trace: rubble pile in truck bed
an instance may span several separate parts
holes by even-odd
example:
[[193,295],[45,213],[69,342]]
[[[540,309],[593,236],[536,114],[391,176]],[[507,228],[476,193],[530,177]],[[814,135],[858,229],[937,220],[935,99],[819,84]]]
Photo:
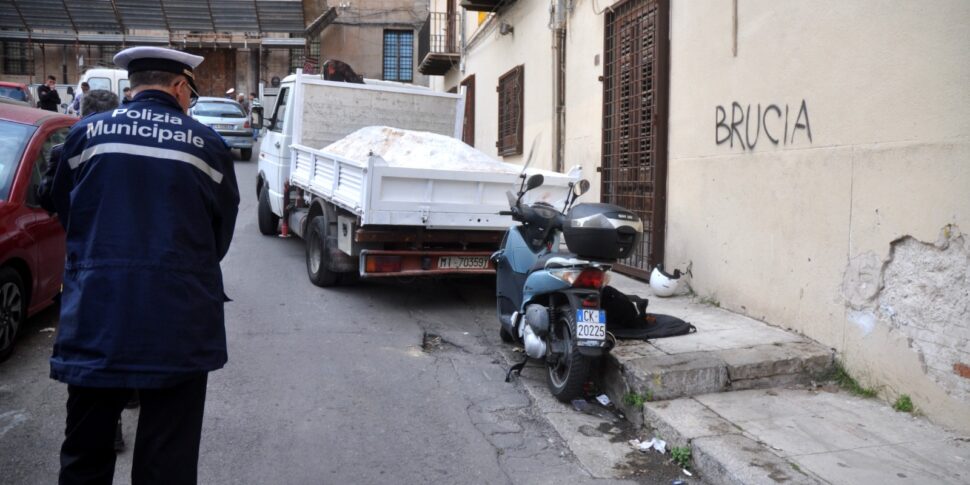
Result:
[[406,130],[383,126],[371,126],[362,128],[331,144],[321,150],[350,160],[366,163],[370,156],[380,157],[391,167],[414,168],[516,174],[521,172],[522,166],[499,161],[457,139],[428,132]]

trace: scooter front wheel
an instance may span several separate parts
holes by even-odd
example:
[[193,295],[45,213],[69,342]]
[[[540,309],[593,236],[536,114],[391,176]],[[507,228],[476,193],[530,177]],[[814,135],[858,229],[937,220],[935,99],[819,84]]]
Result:
[[575,335],[575,312],[568,306],[563,306],[558,309],[558,316],[550,331],[550,341],[559,341],[564,349],[564,353],[553,363],[547,363],[547,383],[554,397],[563,402],[568,402],[582,396],[583,387],[589,376],[591,365],[589,358],[579,352]]

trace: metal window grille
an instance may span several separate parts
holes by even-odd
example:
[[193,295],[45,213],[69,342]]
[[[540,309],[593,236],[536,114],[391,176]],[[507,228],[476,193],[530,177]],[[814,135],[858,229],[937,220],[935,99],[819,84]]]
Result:
[[31,74],[32,66],[28,58],[28,48],[26,43],[22,42],[3,42],[3,71],[5,74],[18,75],[24,75]]
[[413,80],[413,31],[391,30],[384,30],[383,53],[383,80],[410,82]]
[[289,48],[290,54],[289,73],[295,73],[297,69],[303,68],[305,59],[304,48]]
[[629,259],[623,260],[619,269],[637,276],[646,277],[653,265],[663,261],[663,241],[665,221],[666,177],[667,29],[668,3],[664,0],[631,0],[618,6],[607,15],[605,22],[604,67],[603,145],[601,198],[603,202],[620,205],[637,213],[645,225],[640,245]]
[[505,73],[499,79],[498,90],[498,139],[496,143],[499,156],[521,155],[523,151],[524,66],[520,65]]

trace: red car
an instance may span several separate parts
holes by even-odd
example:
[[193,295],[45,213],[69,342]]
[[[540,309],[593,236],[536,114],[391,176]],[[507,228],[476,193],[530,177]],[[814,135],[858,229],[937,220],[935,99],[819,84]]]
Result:
[[0,103],[0,361],[5,360],[12,351],[17,332],[26,319],[51,304],[60,291],[65,257],[65,235],[59,221],[38,205],[37,192],[52,146],[63,142],[71,126],[76,122],[77,118],[32,108]]
[[32,98],[30,90],[26,84],[0,81],[0,97],[11,99],[25,104],[31,107],[32,103]]

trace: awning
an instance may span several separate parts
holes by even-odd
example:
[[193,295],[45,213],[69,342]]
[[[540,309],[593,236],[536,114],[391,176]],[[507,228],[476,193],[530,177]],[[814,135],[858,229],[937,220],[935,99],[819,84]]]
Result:
[[65,34],[123,34],[132,29],[164,30],[169,32],[218,33],[241,32],[266,33],[303,33],[306,27],[301,0],[8,0],[0,11],[0,37],[13,38],[6,30],[30,33],[30,37],[40,40],[40,31],[55,31],[63,38]]

